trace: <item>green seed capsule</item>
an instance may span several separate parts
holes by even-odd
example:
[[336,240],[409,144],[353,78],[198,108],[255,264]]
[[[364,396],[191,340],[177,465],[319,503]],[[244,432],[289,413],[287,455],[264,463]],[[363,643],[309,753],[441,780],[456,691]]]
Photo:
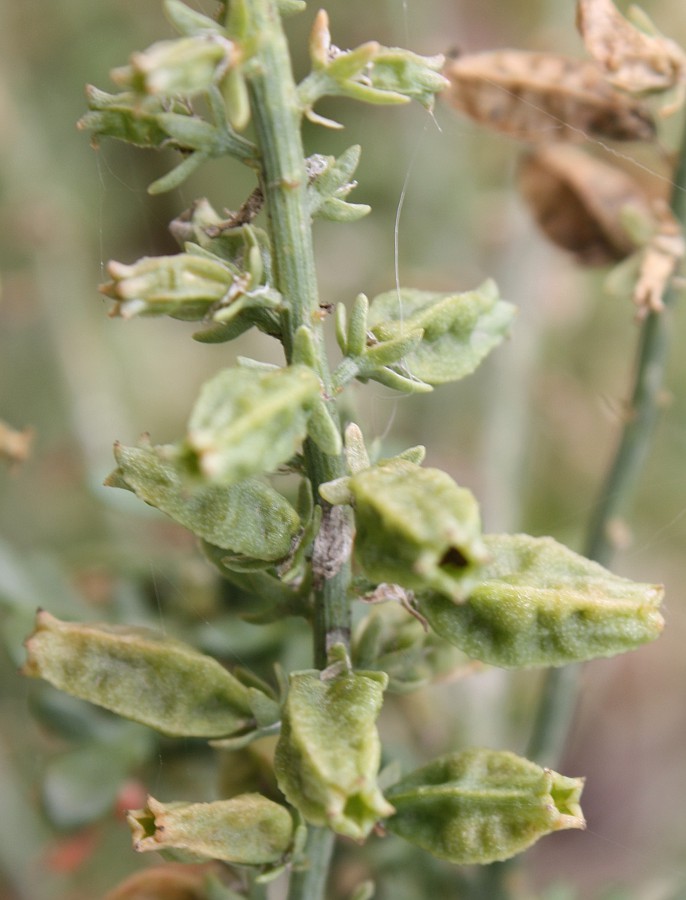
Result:
[[348,485],[354,504],[357,533],[355,545],[356,558],[369,578],[381,582],[395,582],[414,591],[435,590],[452,601],[464,596],[468,580],[486,556],[480,534],[480,520],[478,506],[471,492],[458,486],[447,474],[437,469],[422,468],[400,458],[386,464],[367,469],[352,476]]
[[219,259],[193,253],[182,253],[173,256],[161,257],[145,257],[130,265],[125,265],[115,261],[109,263],[107,269],[111,281],[101,286],[101,292],[116,302],[112,315],[128,318],[139,315],[169,315],[188,320],[199,320],[208,314],[208,310],[225,296],[234,279],[231,269]]
[[286,499],[269,485],[256,478],[247,478],[235,484],[193,483],[174,447],[144,445],[134,448],[115,444],[117,467],[105,481],[105,485],[128,489],[150,505],[157,508],[210,544],[246,558],[265,561],[283,559],[291,550],[293,540],[300,529],[300,518]]
[[522,851],[546,834],[561,829],[586,827],[579,803],[583,779],[565,777],[508,752],[484,749],[448,754],[415,771],[395,785],[387,792],[397,811],[386,823],[388,830],[437,857],[459,865],[484,864],[506,859]]
[[347,671],[332,677],[314,670],[295,673],[290,676],[289,693],[283,710],[281,735],[277,746],[274,765],[279,787],[288,799],[311,824],[328,827],[340,834],[359,840],[365,839],[378,820],[392,813],[393,807],[385,801],[376,783],[380,757],[380,744],[375,721],[380,710],[387,677],[384,673]]
[[162,803],[148,796],[146,808],[129,812],[127,819],[132,832],[134,849],[139,852],[173,850],[182,850],[198,859],[216,859],[240,865],[261,865],[279,863],[291,846],[294,829],[292,817],[284,807],[256,793],[240,795],[228,800],[206,803]]
[[181,642],[163,637],[148,629],[131,627],[62,622],[44,611],[38,613],[35,632],[26,640],[27,658],[24,674],[45,679],[59,689],[169,735],[206,738],[226,736],[247,730],[255,725],[251,701],[251,691],[214,659]]
[[138,93],[162,96],[191,95],[205,91],[220,80],[233,56],[233,44],[220,34],[206,34],[169,41],[159,41],[143,51],[132,55],[128,66],[116,68],[111,71],[112,80],[125,90],[131,90]]
[[482,568],[479,582],[472,586],[464,603],[457,605],[437,593],[420,598],[420,609],[436,632],[474,658],[502,667],[556,666],[625,652],[658,637],[663,627],[663,620],[659,610],[663,594],[662,586],[636,583],[614,575],[595,562],[589,561],[549,538],[536,538],[526,535],[486,535],[483,540],[492,560]]
[[312,370],[304,366],[294,365],[266,372],[257,372],[242,368],[230,368],[220,372],[203,385],[190,418],[186,442],[189,454],[202,475],[210,481],[235,483],[253,474],[272,470],[288,460],[296,453],[305,437],[308,419],[312,405],[320,396],[320,382]]

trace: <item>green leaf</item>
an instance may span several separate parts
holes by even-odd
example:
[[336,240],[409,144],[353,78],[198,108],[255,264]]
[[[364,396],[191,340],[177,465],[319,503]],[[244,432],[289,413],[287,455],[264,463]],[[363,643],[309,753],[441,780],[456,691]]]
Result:
[[342,451],[342,441],[339,428],[333,418],[328,405],[322,400],[318,400],[313,406],[307,428],[309,436],[319,448],[328,455],[337,456]]
[[446,59],[441,55],[430,57],[420,56],[410,51],[397,48],[381,48],[370,69],[369,79],[373,88],[380,92],[398,93],[409,99],[415,99],[427,108],[432,109],[435,96],[448,86],[448,82],[441,73]]
[[416,99],[429,109],[433,106],[434,96],[445,89],[448,83],[441,73],[444,63],[444,56],[423,57],[406,50],[383,47],[375,41],[370,41],[350,50],[341,50],[332,44],[327,13],[321,9],[314,21],[310,40],[311,72],[298,87],[300,101],[304,114],[313,121],[337,127],[337,123],[324,120],[312,111],[317,100],[324,96],[344,96],[373,104],[401,104]]
[[157,508],[188,529],[214,546],[257,560],[279,560],[287,555],[300,526],[299,516],[284,497],[264,482],[251,478],[229,485],[211,483],[189,484],[188,473],[181,460],[169,448],[145,446],[134,448],[115,445],[117,468],[105,484],[127,488],[150,505]]
[[369,301],[365,294],[359,293],[354,301],[350,317],[350,322],[347,332],[344,351],[348,356],[355,357],[363,356],[367,346]]
[[206,34],[214,34],[219,35],[223,34],[223,30],[217,21],[190,8],[178,0],[164,0],[164,11],[168,19],[178,32],[184,36],[189,37]]
[[354,221],[369,213],[372,208],[364,204],[349,204],[345,199],[357,184],[352,178],[359,162],[361,148],[357,144],[346,150],[337,160],[334,156],[309,158],[310,169],[313,173],[308,188],[308,201],[310,214],[314,217],[318,216],[322,218],[339,221]]
[[420,598],[420,609],[436,632],[472,657],[494,665],[507,667],[558,666],[573,662],[610,656],[633,649],[658,637],[663,627],[663,620],[659,610],[663,594],[662,586],[636,583],[611,573],[598,564],[582,557],[550,538],[537,538],[526,535],[486,535],[484,541],[490,560],[480,572],[478,583],[473,582],[464,603],[456,604],[437,594]]
[[472,373],[493,348],[498,345],[507,333],[515,311],[512,305],[499,299],[497,288],[492,281],[488,281],[476,290],[458,294],[439,294],[409,289],[393,290],[377,296],[371,303],[368,319],[369,328],[379,342],[394,341],[419,329],[424,330],[421,342],[404,356],[403,363],[412,376],[428,384],[435,385],[458,380]]
[[110,94],[88,84],[86,91],[89,111],[77,123],[78,129],[92,131],[95,137],[111,137],[143,148],[160,148],[164,146],[177,146],[177,149],[186,149],[181,145],[175,145],[168,129],[171,123],[175,129],[179,127],[179,121],[193,118],[188,106],[176,100],[166,100],[156,97],[141,98],[138,94],[131,92]]
[[452,599],[462,598],[479,573],[479,566],[487,556],[481,539],[479,508],[471,492],[458,486],[446,473],[436,469],[420,467],[401,458],[355,473],[347,484],[354,501],[356,531],[355,557],[370,580],[377,582],[391,581],[415,591],[435,590]]
[[376,783],[380,757],[380,744],[375,722],[382,705],[382,695],[388,678],[381,672],[321,672],[311,671],[291,673],[287,699],[283,709],[281,734],[277,746],[274,764],[279,788],[310,824],[326,827],[356,840],[363,840],[380,818],[391,814],[393,809],[384,799]]
[[296,14],[305,10],[306,8],[306,4],[305,0],[277,0],[277,7],[280,15],[285,17]]
[[170,848],[186,851],[199,859],[216,859],[239,865],[262,866],[281,862],[290,849],[294,834],[294,824],[290,813],[282,806],[257,793],[239,795],[231,799],[205,803],[190,803],[180,802],[164,804],[149,796],[145,809],[131,811],[127,817],[132,833],[134,849],[139,852],[160,851]]
[[112,70],[110,74],[113,81],[122,88],[136,93],[164,97],[189,96],[206,91],[223,76],[233,56],[233,44],[220,33],[206,33],[174,40],[157,42],[142,52],[134,53],[131,57],[129,65]]
[[148,186],[148,193],[152,195],[161,194],[175,189],[185,182],[203,163],[210,159],[210,153],[205,151],[196,151],[184,157],[181,163],[163,176],[157,179]]
[[271,471],[295,455],[306,435],[307,423],[312,405],[320,396],[320,381],[310,368],[295,365],[273,371],[261,372],[237,367],[223,370],[203,385],[189,422],[185,445],[192,464],[206,479],[226,484],[237,482],[257,473]]
[[41,610],[37,616],[35,632],[26,640],[27,658],[23,671],[28,676],[42,678],[62,690],[168,735],[192,737],[221,737],[250,730],[254,726],[248,689],[215,660],[178,641],[161,636],[149,629],[99,624],[66,623]]
[[385,822],[387,829],[437,857],[458,865],[484,864],[507,859],[529,847],[545,834],[562,829],[586,827],[579,803],[584,780],[565,777],[506,751],[470,750],[443,756],[407,776],[386,792],[397,813]]

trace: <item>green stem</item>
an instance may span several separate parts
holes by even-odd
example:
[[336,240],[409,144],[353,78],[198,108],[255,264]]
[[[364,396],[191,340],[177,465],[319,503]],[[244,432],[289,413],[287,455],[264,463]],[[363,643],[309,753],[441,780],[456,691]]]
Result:
[[[669,350],[669,308],[676,298],[671,288],[664,297],[666,309],[661,313],[649,313],[640,333],[631,403],[617,448],[599,495],[589,528],[585,552],[588,557],[604,565],[609,563],[614,549],[609,526],[627,506],[636,487],[649,450],[662,405],[661,400]],[[580,689],[580,665],[549,669],[544,676],[526,756],[542,765],[557,766],[568,736]],[[506,883],[515,861],[492,864],[476,881],[476,889],[484,891],[483,896],[503,898],[510,896]],[[683,226],[686,222],[686,119],[678,166],[674,179],[671,209]]]
[[328,829],[311,827],[309,831],[305,854],[308,864],[306,868],[294,870],[291,876],[288,896],[289,900],[317,900],[326,896],[326,886],[335,837],[334,833]]
[[[602,487],[589,529],[585,552],[588,557],[604,565],[609,564],[614,549],[611,534],[611,525],[628,505],[634,493],[650,448],[662,407],[663,388],[669,353],[670,308],[676,299],[671,287],[664,296],[665,310],[660,313],[650,312],[642,326],[639,342],[631,400],[618,446]],[[574,712],[579,688],[580,667],[575,666],[568,669],[552,669],[546,674],[528,750],[529,757],[544,764],[553,765],[559,760]],[[686,221],[686,124],[685,120],[678,167],[674,177],[671,207],[674,214],[683,225]]]
[[[307,176],[300,128],[302,116],[292,72],[288,47],[273,0],[252,0],[250,5],[252,38],[256,45],[254,53],[245,66],[257,141],[261,156],[262,185],[271,236],[276,286],[284,298],[287,311],[283,317],[283,341],[287,359],[291,361],[296,331],[303,326],[311,328],[315,340],[315,369],[322,382],[324,396],[331,396],[331,379],[321,331],[322,312],[320,308],[314,259],[311,222],[307,205]],[[317,592],[317,606],[315,636],[315,657],[325,660],[328,634],[349,634],[349,605],[347,601],[348,569],[344,566],[335,576],[324,580]],[[307,471],[316,497],[318,485],[345,474],[344,457],[325,454],[309,440],[305,449]]]
[[[296,333],[303,325],[311,329],[315,345],[314,368],[321,380],[325,397],[331,397],[331,377],[321,332],[322,312],[320,307],[314,259],[312,228],[307,203],[307,178],[301,131],[302,116],[292,71],[288,47],[274,0],[250,0],[250,42],[253,52],[243,68],[249,91],[257,144],[261,155],[261,179],[270,232],[276,286],[285,300],[286,311],[282,320],[282,338],[287,360],[291,363]],[[315,590],[315,609],[313,626],[315,666],[324,669],[330,645],[339,641],[349,646],[350,610],[348,595],[351,563],[346,559],[333,576],[319,578]],[[302,873],[294,873],[288,897],[312,900],[323,898],[333,838],[329,832],[311,828],[307,852],[309,868]],[[316,497],[319,484],[345,475],[344,457],[326,455],[309,440],[305,448],[306,471]],[[325,506],[323,519],[327,522],[328,510]]]
[[[651,313],[645,321],[640,338],[634,388],[625,426],[613,462],[601,491],[591,524],[585,551],[588,557],[606,565],[611,558],[614,549],[610,529],[611,524],[620,517],[638,480],[649,451],[653,435],[660,413],[660,402],[669,348],[669,315],[667,310],[660,314]],[[672,300],[668,294],[666,304]]]

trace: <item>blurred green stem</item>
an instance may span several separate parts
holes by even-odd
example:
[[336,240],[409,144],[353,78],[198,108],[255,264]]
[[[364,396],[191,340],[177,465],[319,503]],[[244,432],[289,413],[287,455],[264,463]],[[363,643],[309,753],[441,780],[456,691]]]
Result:
[[297,869],[292,872],[289,887],[288,900],[317,900],[326,896],[326,886],[335,837],[334,833],[328,829],[310,827],[305,852],[307,863],[305,868]]
[[[606,475],[590,524],[585,550],[587,557],[605,565],[609,564],[614,548],[611,532],[612,523],[617,520],[628,505],[634,493],[650,448],[662,407],[665,374],[668,360],[671,319],[671,307],[675,301],[675,291],[671,287],[664,296],[665,310],[660,313],[650,312],[643,323],[640,335],[631,400],[625,416],[625,422],[614,457]],[[559,762],[574,712],[579,686],[580,666],[552,669],[546,673],[528,750],[528,757],[547,766]],[[672,189],[671,209],[683,227],[686,223],[686,120]]]
[[[586,556],[604,565],[609,565],[614,548],[610,527],[629,504],[637,485],[650,448],[662,407],[663,386],[668,362],[671,310],[676,298],[671,287],[664,296],[665,310],[660,313],[648,313],[640,332],[632,394],[617,448],[600,491],[589,528],[585,549]],[[555,767],[560,761],[569,732],[580,688],[581,665],[549,669],[544,675],[526,756],[542,765]],[[512,896],[505,881],[513,867],[511,861],[487,866],[475,881],[476,890],[491,898],[505,898]],[[686,226],[686,121],[685,117],[679,159],[672,186],[671,209],[682,226]]]
[[[274,0],[252,0],[250,7],[250,39],[255,49],[244,69],[250,95],[254,126],[261,157],[261,183],[268,217],[276,285],[285,300],[286,311],[282,319],[282,337],[287,360],[291,362],[296,334],[303,325],[311,329],[315,345],[316,359],[313,366],[321,380],[325,397],[331,396],[331,379],[321,331],[322,313],[319,304],[311,223],[307,201],[307,176],[300,128],[302,115],[292,72],[288,47]],[[350,614],[348,595],[350,564],[347,560],[331,578],[323,577],[315,590],[314,639],[315,667],[326,667],[329,647],[334,643],[349,644]],[[333,839],[330,833],[311,828],[307,848],[308,870],[293,874],[288,897],[315,900],[324,897],[327,874]],[[307,473],[315,496],[321,483],[345,474],[344,457],[327,455],[309,440],[305,450]]]

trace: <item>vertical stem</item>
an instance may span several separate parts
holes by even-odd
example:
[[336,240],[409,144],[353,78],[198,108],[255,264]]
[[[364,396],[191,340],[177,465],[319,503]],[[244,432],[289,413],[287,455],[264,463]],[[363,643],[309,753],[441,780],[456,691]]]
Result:
[[[585,551],[588,557],[604,565],[609,564],[613,549],[609,525],[628,504],[635,489],[648,453],[661,408],[661,397],[669,352],[669,308],[675,301],[674,291],[670,288],[663,297],[666,308],[662,313],[651,312],[644,322],[639,340],[631,402],[617,448],[599,495],[589,528]],[[561,757],[575,710],[580,687],[580,665],[549,669],[544,675],[537,709],[527,751],[527,757],[547,767],[557,765]],[[678,166],[674,178],[671,206],[673,212],[682,225],[686,225],[686,122],[685,118]],[[476,889],[485,891],[484,896],[507,897],[506,879],[511,871],[514,861],[492,864],[476,881]]]
[[[257,142],[261,156],[262,185],[269,222],[276,286],[284,298],[286,309],[283,318],[283,340],[287,359],[291,361],[295,334],[303,324],[310,328],[315,338],[316,356],[315,368],[322,382],[324,395],[330,395],[330,374],[321,333],[322,312],[319,305],[310,216],[307,207],[307,177],[300,129],[301,114],[286,41],[273,0],[252,0],[250,6],[252,38],[256,46],[254,54],[245,65]],[[326,659],[327,637],[334,634],[345,641],[350,629],[347,591],[350,577],[349,566],[344,565],[336,575],[323,581],[316,593],[315,640],[315,656],[320,663]],[[343,456],[329,456],[308,440],[305,450],[306,469],[316,495],[320,483],[342,476],[345,470]]]
[[[660,401],[669,349],[669,311],[660,314],[650,313],[645,322],[640,337],[634,387],[626,422],[613,462],[601,491],[590,527],[585,552],[588,557],[606,565],[612,556],[613,547],[608,525],[620,515],[624,506],[628,503],[631,490],[638,480],[649,451],[652,438],[660,413]],[[668,304],[673,299],[669,295],[665,299]]]
[[335,837],[334,833],[330,829],[310,827],[305,852],[308,863],[307,868],[295,870],[291,876],[289,887],[289,900],[317,900],[326,896],[326,886]]
[[[609,564],[613,549],[609,526],[629,503],[641,474],[661,411],[661,400],[669,350],[670,307],[675,301],[674,291],[670,288],[663,297],[666,308],[662,313],[650,312],[643,324],[640,336],[630,405],[618,446],[601,490],[590,526],[585,552],[588,557],[604,565]],[[546,674],[528,751],[530,758],[551,765],[559,759],[571,723],[579,687],[579,666],[568,669],[552,669]],[[686,123],[685,119],[678,166],[674,179],[671,206],[673,212],[683,226],[686,221]]]
[[[250,0],[250,36],[253,52],[244,69],[249,91],[257,144],[260,151],[262,187],[269,223],[276,287],[284,298],[286,310],[282,318],[283,342],[287,360],[292,360],[296,332],[303,326],[310,327],[315,339],[316,355],[314,367],[321,380],[325,398],[331,394],[330,373],[321,332],[322,311],[319,302],[313,247],[311,221],[307,205],[307,178],[301,132],[301,114],[287,44],[274,0]],[[333,576],[321,578],[315,589],[314,642],[315,665],[320,669],[326,666],[328,647],[335,642],[349,644],[350,616],[348,593],[351,563],[347,559]],[[334,837],[328,830],[311,828],[306,851],[309,867],[292,875],[289,891],[290,900],[318,900],[324,896]],[[315,496],[321,483],[345,474],[344,457],[326,455],[309,440],[304,448],[307,471]],[[340,519],[343,527],[350,525],[343,515]],[[325,507],[323,519],[327,523],[329,510]]]

